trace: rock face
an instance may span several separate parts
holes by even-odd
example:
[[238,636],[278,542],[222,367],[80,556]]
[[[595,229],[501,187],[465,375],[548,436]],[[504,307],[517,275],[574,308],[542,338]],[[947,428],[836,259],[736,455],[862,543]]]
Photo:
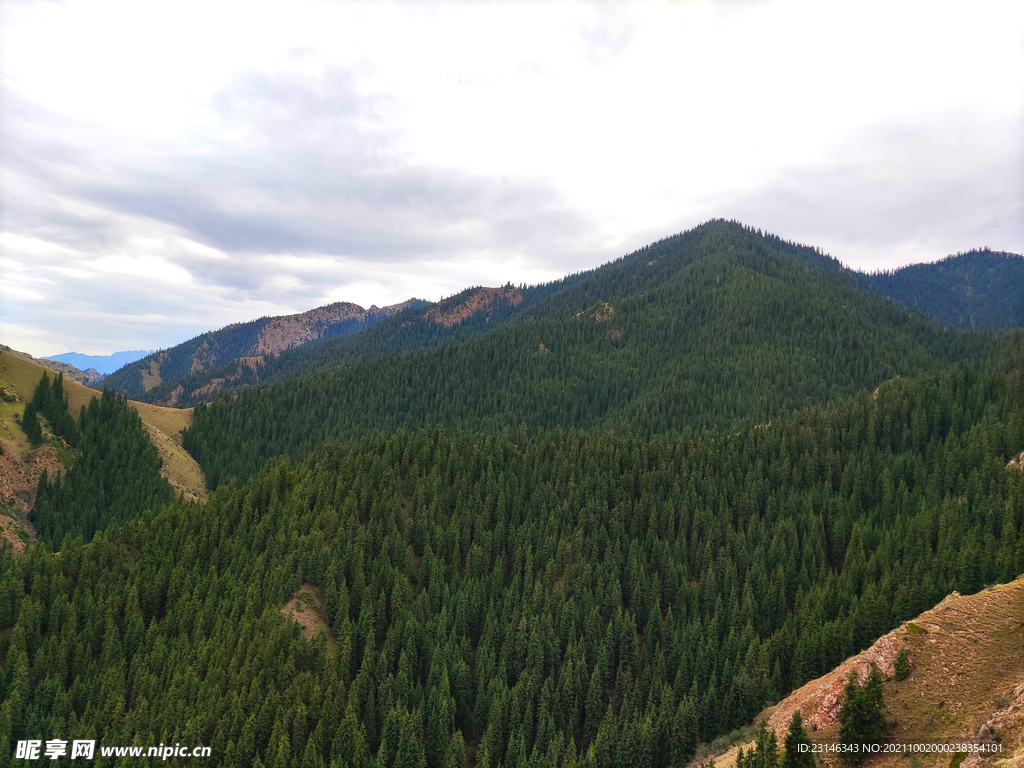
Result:
[[[103,383],[132,397],[139,397],[163,384],[174,384],[219,366],[241,359],[236,374],[246,367],[255,371],[254,366],[244,362],[247,358],[260,359],[311,342],[350,335],[369,327],[411,306],[424,306],[427,302],[417,299],[411,299],[403,303],[381,308],[375,306],[365,309],[355,304],[339,302],[297,314],[262,318],[242,323],[235,323],[214,331],[210,331],[168,349],[158,351],[127,365],[109,376]],[[181,396],[168,393],[153,401],[168,404],[176,403]],[[199,384],[184,385],[198,388]],[[217,374],[229,377],[234,374]]]
[[299,345],[322,338],[326,327],[348,320],[363,321],[368,311],[357,305],[349,303],[336,303],[306,312],[294,315],[275,317],[260,331],[257,341],[252,351],[253,355],[274,354]]
[[1015,469],[1020,472],[1024,473],[1024,452],[1022,452],[1019,457],[1010,460],[1007,465],[1007,469]]
[[423,320],[426,322],[450,327],[471,317],[483,313],[489,318],[492,311],[498,304],[507,303],[517,307],[523,300],[523,296],[517,289],[509,287],[500,288],[478,288],[443,301],[430,309],[423,314]]
[[[872,665],[876,665],[886,679],[893,677],[895,658],[903,647],[906,631],[905,626],[880,638],[869,648],[858,655],[849,659],[826,676],[806,685],[799,689],[778,706],[769,723],[784,735],[794,710],[799,708],[809,730],[817,731],[826,728],[836,722],[842,707],[841,701],[844,687],[852,670],[857,673],[858,684],[863,684],[871,670]],[[912,656],[908,659],[913,664]]]

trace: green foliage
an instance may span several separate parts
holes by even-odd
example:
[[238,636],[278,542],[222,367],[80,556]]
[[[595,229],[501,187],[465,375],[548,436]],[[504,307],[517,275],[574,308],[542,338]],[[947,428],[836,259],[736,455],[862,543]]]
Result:
[[910,668],[907,651],[904,646],[898,653],[894,661],[894,679],[898,682],[905,680],[909,676]]
[[815,757],[811,750],[811,742],[803,725],[802,717],[798,708],[793,714],[784,742],[784,755],[782,761],[782,768],[815,768]]
[[909,634],[919,635],[920,634],[927,634],[928,630],[913,622],[908,622],[907,626],[907,630]]
[[25,406],[21,419],[21,426],[30,442],[33,446],[37,446],[41,444],[43,438],[42,429],[38,418],[35,404],[30,400]]
[[74,419],[70,414],[63,388],[63,373],[59,373],[51,383],[49,373],[44,371],[38,384],[35,389],[31,403],[35,409],[46,417],[54,434],[61,436],[70,446],[77,446],[79,439],[79,431]]
[[[942,330],[888,300],[867,292],[845,274],[809,268],[809,254],[794,255],[781,243],[730,223],[717,222],[655,244],[587,275],[576,276],[548,293],[526,291],[514,314],[491,330],[481,317],[478,332],[425,339],[433,348],[398,355],[383,335],[391,321],[367,332],[381,343],[375,348],[361,335],[284,355],[266,364],[265,373],[280,384],[249,389],[195,410],[195,425],[185,434],[185,447],[200,463],[211,487],[252,476],[268,458],[283,454],[300,461],[326,440],[402,428],[413,430],[434,425],[492,433],[517,427],[608,429],[645,436],[689,429],[728,428],[739,419],[763,424],[808,404],[831,402],[895,377],[936,373],[954,362],[1002,360],[1018,349],[1021,338]],[[424,323],[405,317],[393,331],[414,331]]]
[[1024,258],[1016,254],[990,251],[986,249],[954,255],[935,263],[912,265],[897,270],[865,276],[865,281],[878,291],[907,306],[921,311],[939,325],[967,328],[1010,328],[1024,326]]
[[[203,505],[175,502],[157,514],[114,521],[89,543],[68,534],[55,557],[40,546],[18,558],[0,552],[0,690],[13,740],[51,732],[118,743],[201,743],[228,765],[452,765],[472,742],[480,765],[637,765],[666,768],[687,762],[699,743],[749,722],[764,705],[836,664],[950,592],[1013,578],[1024,527],[1024,476],[1004,469],[1023,443],[1020,369],[984,374],[960,365],[929,378],[899,380],[839,403],[728,430],[641,437],[594,430],[524,428],[511,435],[430,429],[369,434],[318,449],[301,464],[274,458],[248,482],[223,486]],[[319,586],[333,643],[310,642],[279,611],[307,580]]]
[[[31,517],[41,540],[52,548],[58,548],[66,535],[75,534],[88,541],[99,531],[116,521],[121,521],[168,504],[173,497],[173,489],[159,474],[161,461],[144,428],[137,412],[111,390],[105,390],[100,398],[93,398],[87,408],[83,408],[78,424],[71,420],[65,431],[78,445],[78,457],[66,473],[51,481],[44,471],[40,481]],[[67,413],[66,401],[56,395],[61,390],[49,388],[46,375],[39,385],[46,391],[35,393],[56,417]]]
[[877,667],[873,664],[864,685],[858,685],[856,672],[852,670],[844,690],[844,695],[840,717],[840,742],[845,745],[856,745],[858,749],[843,753],[844,760],[853,763],[860,763],[867,756],[859,747],[864,744],[877,744],[883,742],[890,728],[884,713],[884,700],[883,679]]
[[762,720],[759,724],[754,744],[746,754],[740,749],[737,756],[736,768],[778,768],[779,762],[777,739],[774,730],[769,728],[766,721]]

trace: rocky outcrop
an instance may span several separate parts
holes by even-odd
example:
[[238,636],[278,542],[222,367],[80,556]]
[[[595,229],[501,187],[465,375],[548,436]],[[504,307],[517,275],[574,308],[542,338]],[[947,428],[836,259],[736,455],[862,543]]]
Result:
[[423,321],[430,323],[450,327],[478,314],[485,313],[488,319],[496,306],[505,303],[517,306],[524,300],[520,291],[509,286],[501,288],[479,288],[442,301],[423,314]]

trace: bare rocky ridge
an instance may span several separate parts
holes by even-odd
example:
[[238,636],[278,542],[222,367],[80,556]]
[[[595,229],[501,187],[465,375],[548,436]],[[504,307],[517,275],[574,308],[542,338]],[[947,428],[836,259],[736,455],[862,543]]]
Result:
[[[253,355],[274,354],[299,345],[322,338],[327,328],[331,325],[347,320],[363,320],[368,312],[358,305],[340,302],[299,314],[276,317],[261,330],[257,341],[252,351]],[[369,311],[377,311],[375,305]]]
[[[194,376],[217,366],[239,360],[259,360],[308,343],[351,333],[372,325],[409,307],[426,303],[416,298],[402,303],[381,308],[374,305],[367,309],[351,303],[339,302],[297,314],[267,318],[229,325],[203,334],[174,347],[152,353],[110,375],[107,385],[130,396],[138,396],[163,384],[179,380],[185,375]],[[217,392],[223,386],[229,386],[242,370],[241,363],[235,372],[208,384]],[[174,406],[182,397],[182,392],[163,395],[156,402]],[[246,363],[250,369],[256,370],[255,363]]]
[[512,287],[492,288],[481,287],[471,291],[468,296],[464,294],[442,301],[423,314],[423,320],[426,322],[450,327],[475,315],[486,312],[489,319],[494,306],[500,303],[507,303],[517,307],[524,299],[520,291]]
[[[967,755],[961,765],[967,768],[990,766],[1024,767],[1024,578],[967,597],[954,592],[933,608],[882,637],[865,651],[851,658],[826,675],[811,681],[763,713],[782,745],[793,712],[799,708],[812,741],[816,744],[838,743],[843,690],[850,671],[855,671],[862,682],[875,663],[885,678],[886,715],[892,726],[887,740],[890,745],[953,743],[980,745],[1001,744],[1001,753]],[[862,765],[907,768],[948,768],[952,753],[881,754],[868,758]],[[893,664],[898,652],[906,647],[912,669],[906,681],[895,682]],[[733,768],[737,750],[740,744],[715,757],[717,768]],[[826,754],[823,764],[839,766],[838,760]]]

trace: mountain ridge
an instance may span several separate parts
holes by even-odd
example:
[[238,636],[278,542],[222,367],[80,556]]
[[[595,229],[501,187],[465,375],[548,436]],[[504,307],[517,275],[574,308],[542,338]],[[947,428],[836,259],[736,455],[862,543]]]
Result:
[[[186,443],[216,485],[227,476],[245,477],[260,465],[261,459],[287,452],[296,460],[331,434],[360,434],[371,429],[416,428],[430,424],[489,431],[527,427],[605,428],[648,435],[666,431],[719,427],[744,418],[763,423],[780,413],[873,388],[888,378],[933,372],[961,360],[983,361],[1011,353],[1016,337],[938,328],[923,317],[869,290],[839,268],[829,272],[808,266],[804,258],[818,254],[780,251],[756,233],[725,223],[664,240],[596,271],[575,276],[558,289],[535,298],[528,289],[508,320],[488,329],[483,316],[472,316],[465,336],[449,335],[447,343],[362,359],[342,355],[407,321],[415,332],[432,333],[436,327],[402,314],[362,335],[289,351],[265,366],[261,388],[242,388],[235,401],[219,400],[198,411]],[[315,366],[305,366],[302,357],[315,353]],[[222,428],[232,437],[217,445]]]
[[112,373],[126,365],[156,351],[151,349],[149,350],[130,350],[117,352],[107,355],[89,355],[73,352],[47,356],[45,359],[66,363],[84,371],[93,370],[101,375],[94,377],[97,381],[106,375]]
[[[616,281],[629,287],[627,292],[640,293],[653,290],[680,267],[663,253],[677,245],[690,248],[695,241],[713,234],[737,241],[724,247],[752,247],[752,242],[795,259],[808,275],[820,273],[888,298],[915,312],[923,308],[909,305],[890,284],[894,278],[886,274],[869,275],[849,268],[817,248],[800,244],[729,221],[713,220],[690,230],[667,237],[598,267],[537,286],[472,287],[432,305],[428,301],[354,334],[291,347],[275,355],[241,356],[174,379],[148,379],[146,392],[130,391],[133,396],[164,405],[191,405],[201,401],[210,402],[223,387],[235,393],[250,385],[282,382],[335,366],[460,343],[473,335],[490,332],[520,318],[548,316],[542,305],[554,295],[560,295],[564,311],[576,314],[611,298],[606,287]],[[487,312],[463,309],[440,325],[431,320],[453,303],[464,307],[487,306]],[[956,279],[959,272],[943,267],[945,271],[937,279],[941,285]],[[929,319],[947,327],[959,327],[965,323],[945,323],[931,315]],[[503,298],[492,304],[495,296],[519,296],[514,302]],[[1024,291],[1022,294],[1020,325],[1024,326]],[[922,265],[929,276],[934,265]],[[981,258],[996,258],[981,253]]]
[[896,301],[922,312],[939,325],[971,328],[1007,328],[1024,326],[1024,255],[980,249],[952,255],[938,261],[867,274],[864,278],[865,283]]
[[[402,303],[381,308],[374,305],[367,309],[349,302],[337,302],[296,314],[260,318],[256,320],[231,324],[220,329],[206,332],[173,347],[155,352],[120,368],[105,379],[105,384],[133,397],[141,397],[166,381],[181,379],[216,367],[220,364],[245,358],[277,354],[293,347],[324,339],[335,338],[358,332],[410,307],[427,303],[417,299],[410,299]],[[167,402],[175,399],[169,396]]]

